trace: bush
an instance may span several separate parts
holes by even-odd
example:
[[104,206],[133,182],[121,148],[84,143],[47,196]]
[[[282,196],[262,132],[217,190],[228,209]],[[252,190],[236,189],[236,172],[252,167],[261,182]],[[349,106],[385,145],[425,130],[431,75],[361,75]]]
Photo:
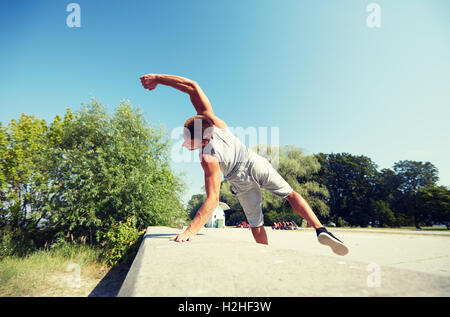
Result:
[[349,225],[350,224],[341,217],[338,217],[337,221],[336,222],[337,227],[348,227]]
[[0,260],[1,260],[9,256],[17,255],[18,256],[23,256],[33,251],[35,248],[31,240],[27,241],[24,237],[23,233],[17,230],[12,231],[6,230],[0,230]]
[[[2,251],[8,254],[16,254],[16,240],[30,250],[50,245],[68,234],[71,240],[98,246],[112,225],[131,217],[135,220],[135,228],[142,228],[152,225],[170,225],[179,218],[186,218],[186,212],[180,199],[184,186],[181,180],[172,170],[170,164],[170,140],[164,128],[154,128],[146,121],[142,112],[126,101],[122,101],[112,116],[108,114],[104,106],[94,100],[74,114],[68,108],[64,118],[57,116],[50,125],[41,119],[23,114],[18,120],[13,120],[5,129],[0,123],[0,240]],[[1,237],[4,232],[14,232],[13,236]]]
[[112,225],[109,231],[104,234],[104,250],[101,256],[106,263],[111,266],[125,262],[133,257],[138,250],[140,238],[143,233],[136,229],[135,222],[130,218],[129,218],[124,222],[119,222]]

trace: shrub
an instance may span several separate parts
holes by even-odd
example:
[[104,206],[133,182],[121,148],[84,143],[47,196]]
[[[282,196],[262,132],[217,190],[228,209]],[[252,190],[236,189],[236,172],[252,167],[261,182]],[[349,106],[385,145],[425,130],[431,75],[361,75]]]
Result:
[[[49,246],[68,233],[71,241],[98,246],[102,240],[103,235],[111,229],[111,225],[132,217],[136,220],[135,228],[157,225],[170,225],[179,218],[187,218],[181,199],[184,186],[180,177],[174,174],[170,165],[170,139],[164,128],[153,127],[146,121],[142,111],[123,100],[113,115],[109,115],[104,106],[94,100],[74,114],[69,108],[63,118],[57,115],[50,125],[41,119],[23,114],[18,120],[14,120],[5,128],[0,124],[0,240],[2,251],[8,254],[17,254],[14,240],[20,242],[25,250]],[[14,236],[1,236],[9,231],[14,232]]]
[[341,217],[338,217],[337,221],[336,222],[337,227],[348,227],[349,225],[350,224]]
[[22,232],[18,230],[8,230],[3,228],[0,232],[0,260],[1,260],[9,256],[17,255],[18,256],[23,256],[33,251],[35,248],[31,240],[26,240]]
[[103,259],[108,265],[113,266],[117,264],[123,263],[132,258],[138,249],[139,243],[138,243],[143,232],[140,232],[135,226],[135,221],[131,218],[129,218],[123,222],[114,223],[108,231],[103,235],[104,241],[103,240],[104,250],[101,255]]

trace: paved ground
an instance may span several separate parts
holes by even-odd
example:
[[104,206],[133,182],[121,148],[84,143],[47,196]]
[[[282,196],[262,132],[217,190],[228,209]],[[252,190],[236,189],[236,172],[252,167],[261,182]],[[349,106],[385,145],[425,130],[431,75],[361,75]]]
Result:
[[182,230],[160,227],[149,227],[145,238],[120,291],[118,296],[267,296],[271,297],[282,296],[450,296],[450,273],[449,268],[450,236],[425,235],[402,233],[355,232],[335,230],[336,235],[350,247],[350,253],[344,257],[336,256],[326,247],[317,242],[314,231],[310,229],[302,229],[298,231],[273,231],[268,228],[269,246],[255,244],[249,229],[203,229],[194,241],[186,243],[169,242],[169,238]]
[[[359,261],[397,268],[407,269],[427,273],[450,277],[450,232],[421,232],[401,230],[390,230],[336,229],[329,228],[336,236],[347,244],[350,250],[349,254],[344,257],[335,257],[342,263],[348,260]],[[318,255],[331,256],[330,249],[319,244],[313,229],[301,229],[297,231],[272,230],[271,228],[266,228],[270,246],[278,248],[296,250]],[[215,237],[240,241],[253,242],[253,237],[249,230],[236,228],[224,230],[211,229],[205,228],[203,232]]]

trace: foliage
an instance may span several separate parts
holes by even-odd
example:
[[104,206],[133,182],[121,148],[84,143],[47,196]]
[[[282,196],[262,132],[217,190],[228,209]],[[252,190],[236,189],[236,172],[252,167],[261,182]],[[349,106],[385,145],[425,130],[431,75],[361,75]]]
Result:
[[[300,148],[289,146],[281,148],[263,148],[259,146],[256,150],[268,159],[278,158],[278,171],[296,191],[300,193],[310,205],[323,224],[334,222],[338,226],[385,227],[410,226],[414,224],[418,228],[422,225],[431,225],[436,222],[450,226],[449,190],[445,187],[434,185],[438,178],[437,168],[429,162],[401,161],[395,163],[393,169],[377,170],[377,165],[369,158],[362,155],[358,156],[347,153],[329,154],[319,153],[312,156],[304,156]],[[288,202],[263,189],[263,212],[265,216],[265,224],[271,226],[272,222],[292,219],[301,225],[302,219],[293,212]],[[237,198],[230,192],[228,180],[221,183],[220,200],[227,203],[232,209],[226,212],[226,223],[231,226],[246,218]],[[207,196],[203,194],[193,196],[188,206],[192,219]],[[279,152],[278,156],[273,154]]]
[[[394,170],[398,179],[398,189],[402,194],[397,203],[398,212],[402,214],[406,217],[412,217],[416,228],[420,228],[421,222],[427,218],[423,214],[423,209],[418,204],[418,191],[423,188],[429,186],[433,186],[438,180],[438,171],[436,167],[429,162],[420,162],[405,160],[394,163]],[[431,218],[429,218],[427,222],[430,223]]]
[[436,222],[446,225],[448,230],[450,226],[450,189],[444,186],[429,185],[418,190],[417,195],[417,206],[419,211],[418,214],[421,220],[425,222],[431,223]]
[[437,168],[429,162],[421,162],[406,160],[405,160],[394,163],[394,170],[399,178],[399,188],[403,193],[407,193],[412,192],[424,187],[428,186],[433,185],[439,180]]
[[339,225],[338,218],[342,218],[352,226],[358,225],[365,227],[376,220],[373,209],[375,194],[378,173],[376,164],[370,158],[363,156],[355,156],[347,153],[335,154],[326,154],[320,153],[315,156],[323,167],[318,176],[318,181],[327,186],[330,196],[328,202],[330,209],[330,220]]
[[0,149],[1,153],[0,168],[0,195],[1,199],[0,212],[0,230],[10,229],[17,233],[18,230],[22,231],[24,236],[30,233],[36,226],[40,218],[41,198],[45,189],[46,176],[43,168],[43,154],[47,148],[45,140],[45,135],[47,128],[45,121],[28,115],[22,114],[19,120],[13,119],[6,129],[1,129],[0,135]]
[[126,221],[114,223],[104,235],[104,248],[101,256],[108,265],[113,266],[127,261],[137,249],[139,245],[138,241],[143,232],[139,232],[136,228],[134,221],[129,217]]
[[206,199],[206,195],[204,194],[194,194],[189,201],[187,206],[187,210],[189,214],[190,219],[193,219],[195,216],[197,212],[201,207]]
[[135,229],[141,229],[151,225],[171,225],[175,220],[187,216],[181,202],[181,195],[185,186],[172,171],[169,163],[170,143],[165,130],[152,128],[145,120],[141,112],[126,101],[122,101],[111,117],[103,106],[94,100],[74,113],[68,108],[63,118],[57,115],[49,126],[41,119],[24,114],[17,120],[13,119],[7,127],[0,126],[0,230],[3,245],[10,245],[20,237],[23,245],[39,247],[55,242],[59,238],[99,245],[113,225],[130,218],[135,219]]
[[3,228],[0,232],[0,261],[7,257],[15,255],[22,256],[26,255],[36,249],[34,245],[32,241],[26,240],[23,234],[18,230],[8,230],[8,228]]
[[438,172],[436,167],[429,162],[403,161],[396,162],[393,169],[383,169],[379,172],[376,165],[366,156],[355,156],[347,153],[335,154],[328,154],[318,153],[317,157],[322,166],[318,180],[326,185],[330,193],[330,199],[328,203],[331,209],[332,220],[339,224],[338,217],[346,221],[352,226],[402,226],[414,224],[419,228],[419,222],[426,221],[429,225],[433,221],[432,217],[423,215],[424,209],[417,204],[417,191],[426,186],[433,186],[438,179]]

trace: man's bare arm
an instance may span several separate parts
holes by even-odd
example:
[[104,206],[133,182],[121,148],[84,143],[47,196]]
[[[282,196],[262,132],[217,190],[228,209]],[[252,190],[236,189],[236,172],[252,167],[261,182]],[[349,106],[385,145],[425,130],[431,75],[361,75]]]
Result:
[[152,90],[159,84],[167,85],[186,93],[190,95],[191,101],[198,114],[209,115],[213,115],[212,107],[209,100],[199,85],[194,81],[184,77],[174,75],[158,74],[148,74],[141,77],[141,82],[145,89]]
[[206,154],[202,157],[208,156],[208,162],[203,157],[201,164],[205,174],[205,186],[207,197],[204,203],[195,216],[190,225],[187,229],[188,230],[195,234],[203,227],[210,217],[212,213],[219,203],[220,183],[221,179],[220,168],[218,160],[209,155]]
[[211,216],[214,210],[219,204],[219,197],[221,177],[220,168],[219,163],[217,159],[207,154],[202,155],[201,163],[205,173],[205,186],[207,198],[188,227],[183,233],[169,240],[180,242],[189,241],[200,231]]

